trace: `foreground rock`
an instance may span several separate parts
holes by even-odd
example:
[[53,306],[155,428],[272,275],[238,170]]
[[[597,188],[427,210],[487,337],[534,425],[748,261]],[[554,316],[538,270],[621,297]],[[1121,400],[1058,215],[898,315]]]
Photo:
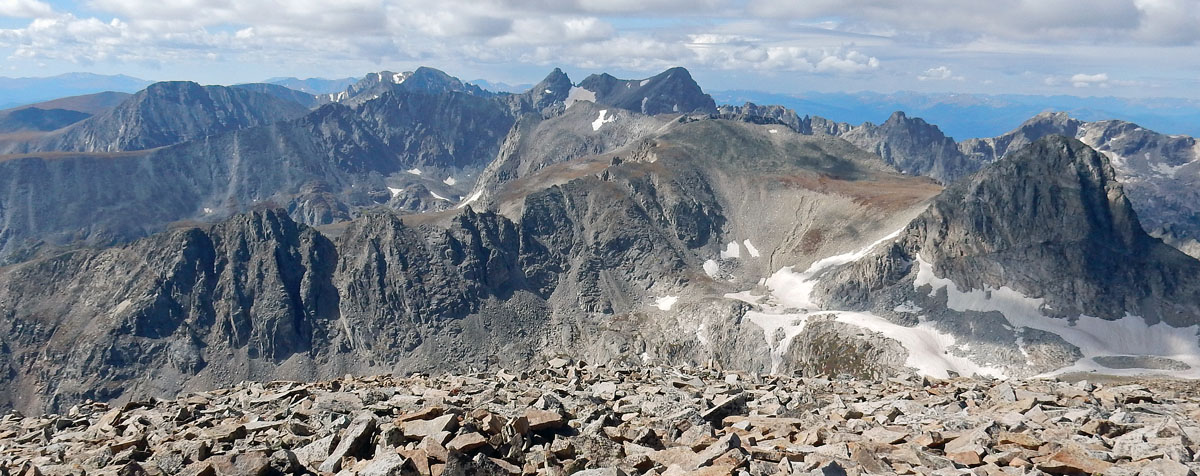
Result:
[[0,475],[53,474],[367,474],[371,475],[546,474],[622,475],[627,474],[1028,474],[1195,474],[1200,467],[1200,389],[1192,382],[1156,381],[1140,385],[962,379],[938,381],[893,378],[882,382],[731,374],[705,369],[595,367],[558,360],[541,371],[518,374],[352,378],[318,383],[246,383],[233,388],[186,395],[172,401],[133,402],[116,409],[100,402],[76,406],[63,415],[28,417],[13,413],[0,418]]

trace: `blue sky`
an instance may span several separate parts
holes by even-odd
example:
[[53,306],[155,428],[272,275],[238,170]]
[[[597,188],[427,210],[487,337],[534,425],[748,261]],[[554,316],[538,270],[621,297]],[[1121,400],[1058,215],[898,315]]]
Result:
[[554,67],[561,67],[577,80],[592,72],[607,71],[622,77],[641,78],[678,64],[689,68],[706,89],[754,89],[785,93],[808,91],[898,91],[1045,94],[1097,96],[1200,98],[1200,0],[1000,0],[979,3],[956,0],[740,0],[345,0],[338,2],[299,0],[94,0],[84,1],[0,0],[0,76],[46,76],[66,72],[122,73],[153,80],[180,79],[223,84],[261,80],[273,76],[324,77],[361,76],[373,70],[407,70],[426,64],[466,79],[482,78],[513,83],[536,82]]

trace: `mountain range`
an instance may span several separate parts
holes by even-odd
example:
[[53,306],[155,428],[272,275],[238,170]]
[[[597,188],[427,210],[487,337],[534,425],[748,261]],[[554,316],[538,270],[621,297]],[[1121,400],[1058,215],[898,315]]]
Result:
[[[537,358],[560,356],[623,367],[651,363],[709,365],[762,373],[878,377],[913,371],[938,378],[962,373],[1009,378],[1087,372],[1200,377],[1200,262],[1188,255],[1200,233],[1192,194],[1198,147],[1191,137],[1162,135],[1123,120],[1084,121],[1059,113],[1037,115],[1008,134],[957,142],[927,121],[898,112],[881,124],[838,122],[776,105],[719,106],[682,67],[640,80],[594,74],[576,83],[558,68],[521,94],[490,91],[429,67],[407,72],[377,71],[337,91],[303,92],[278,84],[203,86],[188,82],[158,82],[116,103],[67,116],[16,117],[0,148],[0,369],[0,406],[24,410],[63,409],[83,400],[124,400],[212,388],[243,380],[308,380],[366,373],[521,368]],[[47,105],[36,111],[72,111]]]
[[746,102],[781,105],[811,115],[832,118],[849,123],[880,122],[896,111],[904,111],[939,125],[946,134],[960,140],[991,137],[1003,134],[1030,117],[1045,112],[1065,112],[1080,120],[1095,121],[1118,118],[1169,134],[1200,135],[1200,102],[1193,99],[1171,98],[1125,98],[1094,96],[1050,96],[1009,94],[929,93],[902,91],[889,93],[871,92],[844,93],[810,92],[795,94],[781,94],[750,90],[712,91],[713,98],[724,104],[742,104]]
[[143,89],[152,82],[123,75],[103,75],[88,73],[67,73],[50,77],[24,77],[14,78],[0,77],[0,108],[8,108],[70,96],[90,94],[108,91],[130,93]]

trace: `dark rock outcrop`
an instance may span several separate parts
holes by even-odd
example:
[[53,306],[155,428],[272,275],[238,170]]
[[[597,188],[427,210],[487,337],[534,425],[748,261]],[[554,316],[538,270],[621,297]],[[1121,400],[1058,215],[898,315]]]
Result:
[[905,231],[899,239],[879,253],[825,278],[818,293],[835,306],[861,306],[871,300],[871,295],[891,286],[908,287],[906,293],[913,293],[911,282],[903,280],[916,272],[916,256],[931,264],[936,276],[949,279],[964,290],[1008,287],[1031,297],[1044,299],[1044,310],[1062,318],[1083,315],[1114,319],[1130,314],[1143,317],[1150,323],[1163,321],[1175,326],[1195,325],[1200,314],[1200,289],[1190,277],[1200,271],[1200,263],[1145,233],[1107,158],[1075,139],[1049,135],[947,189]]
[[895,112],[881,125],[866,123],[839,136],[864,149],[877,154],[903,173],[928,176],[945,184],[977,171],[980,164],[964,156],[953,139],[943,135],[937,126],[929,124],[919,118],[909,118],[902,112]]
[[694,113],[717,114],[716,104],[711,97],[703,92],[687,70],[681,67],[674,67],[645,80],[621,80],[607,74],[592,75],[580,82],[579,87],[596,93],[596,103],[651,115],[670,113]]

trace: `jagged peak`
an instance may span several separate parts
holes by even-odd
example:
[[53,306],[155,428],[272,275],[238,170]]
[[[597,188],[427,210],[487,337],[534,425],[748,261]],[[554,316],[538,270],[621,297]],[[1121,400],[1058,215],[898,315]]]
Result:
[[996,250],[1031,241],[1042,243],[1061,243],[1084,241],[1099,244],[1108,249],[1132,252],[1143,249],[1151,239],[1143,230],[1107,157],[1073,137],[1053,134],[1041,138],[950,187],[936,200],[933,209],[945,216],[958,215],[964,217],[983,214],[985,221],[975,217],[961,222],[960,226],[983,227],[970,234],[971,240],[987,249]]

